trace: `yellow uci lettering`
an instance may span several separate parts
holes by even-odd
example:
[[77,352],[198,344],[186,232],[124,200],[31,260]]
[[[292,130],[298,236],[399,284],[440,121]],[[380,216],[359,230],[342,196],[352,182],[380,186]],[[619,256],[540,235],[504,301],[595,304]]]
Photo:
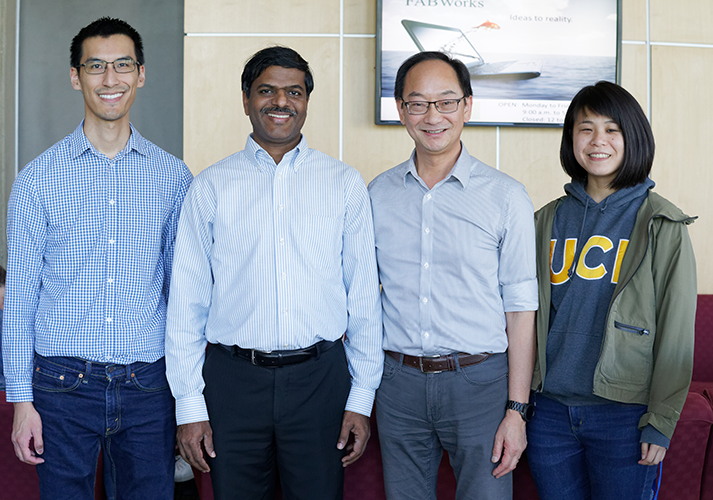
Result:
[[563,254],[563,260],[561,269],[557,273],[553,268],[552,261],[557,241],[556,239],[552,239],[550,245],[550,270],[551,284],[556,285],[563,284],[569,280],[568,271],[573,262],[576,249],[576,239],[565,239],[565,248]]
[[617,252],[616,260],[611,282],[614,284],[618,283],[619,275],[622,261],[628,246],[629,240],[624,239],[620,240]]
[[601,263],[597,266],[593,268],[588,267],[585,262],[588,252],[593,248],[599,248],[605,253],[609,251],[613,248],[613,243],[607,238],[603,236],[592,236],[587,242],[582,251],[580,257],[577,267],[577,273],[581,278],[589,280],[600,279],[606,275],[607,273],[605,266]]

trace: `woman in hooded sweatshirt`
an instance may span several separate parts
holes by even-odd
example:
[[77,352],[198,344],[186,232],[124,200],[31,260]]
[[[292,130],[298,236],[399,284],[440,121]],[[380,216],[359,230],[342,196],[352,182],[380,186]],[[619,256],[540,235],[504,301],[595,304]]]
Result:
[[687,395],[692,373],[695,307],[697,295],[695,262],[687,227],[694,219],[651,190],[655,183],[648,178],[654,155],[654,140],[650,126],[638,102],[620,86],[604,81],[582,89],[574,98],[566,114],[560,152],[561,165],[573,181],[565,186],[566,194],[536,212],[537,258],[540,303],[537,318],[538,355],[532,386],[537,411],[528,426],[528,459],[541,500],[616,499],[651,499],[653,484]]

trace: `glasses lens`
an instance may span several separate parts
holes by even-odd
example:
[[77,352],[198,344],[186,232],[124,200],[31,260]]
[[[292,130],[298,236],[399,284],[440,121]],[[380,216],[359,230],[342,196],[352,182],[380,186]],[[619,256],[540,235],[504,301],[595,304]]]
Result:
[[414,101],[406,103],[407,109],[410,115],[421,115],[426,113],[429,107],[429,103],[427,102]]
[[128,73],[133,72],[136,66],[135,61],[129,58],[124,59],[120,59],[116,60],[113,64],[114,68],[117,73]]
[[106,71],[107,63],[104,61],[92,61],[84,64],[85,69],[88,74],[101,74]]
[[456,111],[460,100],[441,100],[436,103],[437,109],[442,113],[451,113]]

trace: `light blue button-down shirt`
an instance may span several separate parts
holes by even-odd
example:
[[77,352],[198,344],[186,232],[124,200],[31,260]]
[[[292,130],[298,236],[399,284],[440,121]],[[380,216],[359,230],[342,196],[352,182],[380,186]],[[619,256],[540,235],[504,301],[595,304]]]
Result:
[[461,155],[449,174],[430,190],[417,174],[414,157],[375,178],[369,186],[374,218],[376,248],[382,292],[385,349],[417,356],[458,352],[479,353],[483,352],[500,353],[507,349],[505,312],[537,311],[538,299],[537,292],[533,206],[522,184],[470,156],[463,145]]
[[127,364],[138,361],[153,362],[163,357],[167,300],[173,256],[173,247],[182,201],[193,177],[185,164],[145,139],[132,127],[126,147],[112,159],[97,151],[83,134],[83,121],[75,131],[34,160],[22,170],[14,183],[8,206],[8,269],[2,346],[9,402],[32,401],[32,364],[35,351],[43,356],[69,356],[92,361]]
[[177,402],[176,411],[178,425],[209,420],[202,392],[204,384],[201,372],[207,342],[265,351],[298,349],[310,346],[321,340],[336,340],[346,333],[345,347],[353,385],[345,409],[369,416],[383,367],[381,316],[370,204],[364,180],[355,169],[307,146],[305,138],[277,164],[250,136],[244,149],[210,167],[197,176],[187,196],[180,221],[167,327],[167,376]]

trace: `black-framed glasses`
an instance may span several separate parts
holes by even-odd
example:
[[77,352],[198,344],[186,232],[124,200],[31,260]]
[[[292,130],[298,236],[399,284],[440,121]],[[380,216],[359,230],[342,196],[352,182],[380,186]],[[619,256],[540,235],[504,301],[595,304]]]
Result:
[[409,115],[423,115],[427,113],[431,104],[433,104],[438,111],[443,114],[447,114],[455,112],[458,108],[459,104],[466,97],[464,96],[458,99],[446,99],[435,101],[402,101],[406,108]]
[[113,66],[115,72],[120,73],[130,73],[136,70],[139,63],[131,58],[121,58],[114,61],[106,61],[97,59],[86,61],[88,62],[78,65],[84,68],[87,74],[96,75],[105,73],[109,64]]

